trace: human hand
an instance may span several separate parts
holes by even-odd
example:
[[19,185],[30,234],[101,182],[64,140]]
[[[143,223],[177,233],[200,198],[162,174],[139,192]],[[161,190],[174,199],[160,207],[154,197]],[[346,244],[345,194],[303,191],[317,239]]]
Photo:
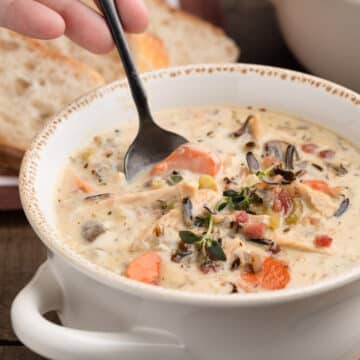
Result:
[[[113,45],[111,35],[101,15],[91,8],[78,0],[0,0],[0,26],[5,27],[9,29],[35,38],[44,39],[52,39],[65,34],[75,42],[93,52],[98,53],[103,53],[109,51]],[[116,0],[126,31],[131,32],[140,32],[144,31],[147,25],[147,11],[142,0]]]

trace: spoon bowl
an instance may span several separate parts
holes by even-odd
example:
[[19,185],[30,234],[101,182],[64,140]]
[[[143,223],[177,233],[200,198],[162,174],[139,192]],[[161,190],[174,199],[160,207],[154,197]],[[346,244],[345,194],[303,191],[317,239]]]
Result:
[[124,171],[127,180],[130,180],[147,167],[152,164],[161,161],[178,147],[188,141],[183,137],[175,133],[166,130],[158,126],[154,121],[149,107],[146,93],[133,60],[131,54],[121,22],[121,18],[114,0],[99,0],[99,4],[101,8],[109,28],[123,64],[131,90],[132,96],[136,106],[139,117],[139,130],[137,135],[127,152],[124,161]]
[[133,142],[130,146],[125,156],[124,166],[126,177],[127,179],[131,179],[144,169],[152,164],[159,162],[165,158],[174,150],[184,143],[189,142],[184,137],[164,129],[158,126],[153,122],[149,122],[142,125],[138,132],[138,133]]

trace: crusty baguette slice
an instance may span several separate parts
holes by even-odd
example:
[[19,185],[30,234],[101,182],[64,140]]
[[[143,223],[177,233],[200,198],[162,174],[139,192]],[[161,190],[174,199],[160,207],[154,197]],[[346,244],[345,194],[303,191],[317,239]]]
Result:
[[[163,41],[168,52],[171,66],[205,63],[217,63],[234,62],[238,59],[240,51],[233,40],[226,36],[223,30],[197,17],[180,10],[172,8],[163,0],[144,0],[148,8],[150,21],[149,26],[149,32],[154,34]],[[81,0],[88,5],[96,9],[93,0]]]
[[169,54],[171,66],[179,65],[203,63],[212,63],[235,62],[239,55],[239,49],[231,39],[227,37],[221,29],[197,17],[171,7],[162,0],[144,0],[149,10],[150,18],[149,31],[161,38],[164,42]]
[[[96,69],[104,78],[106,82],[110,82],[125,76],[118,53],[114,50],[108,54],[102,55],[93,54],[77,45],[65,37],[45,42],[53,48],[70,57],[70,56]],[[139,71],[149,71],[169,66],[169,60],[167,51],[162,41],[154,35],[146,33],[139,35],[127,35],[128,42],[130,47],[136,64]]]
[[1,28],[0,33],[0,141],[0,163],[11,169],[18,169],[22,155],[35,135],[43,126],[46,120],[75,98],[88,91],[104,83],[102,76],[86,65],[65,56],[39,42]]

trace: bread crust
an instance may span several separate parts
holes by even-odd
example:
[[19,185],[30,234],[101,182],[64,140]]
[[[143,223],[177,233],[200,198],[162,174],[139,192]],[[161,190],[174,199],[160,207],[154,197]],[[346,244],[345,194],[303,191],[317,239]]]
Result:
[[[115,49],[106,54],[98,55],[93,54],[73,43],[68,39],[63,37],[58,39],[47,41],[46,45],[70,57],[70,56],[96,70],[103,76],[106,82],[111,82],[116,80],[125,76],[125,72],[117,52]],[[150,33],[143,33],[145,34],[127,35],[128,42],[134,59],[138,69],[140,72],[158,69],[169,65],[169,59],[167,51],[161,39]]]
[[[182,9],[176,9],[172,7],[164,0],[145,0],[145,3],[149,6],[150,3],[154,4],[158,7],[161,8],[173,16],[181,21],[189,22],[195,26],[203,29],[207,29],[215,35],[219,37],[222,37],[224,42],[227,42],[227,50],[228,56],[225,62],[236,62],[240,55],[240,50],[233,40],[228,37],[223,29],[218,27],[203,19],[197,16],[181,10]],[[156,35],[161,37],[160,34],[155,33]],[[150,23],[151,25],[151,18]],[[171,58],[170,61],[171,64]]]
[[151,33],[145,33],[141,35],[128,35],[129,42],[133,48],[136,48],[136,52],[135,56],[136,60],[136,64],[138,68],[138,71],[142,72],[154,70],[166,67],[170,65],[169,60],[169,56],[166,48],[162,40],[157,36]]
[[[24,41],[28,42],[29,46],[35,48],[45,56],[50,58],[57,62],[67,63],[75,69],[79,74],[86,72],[92,79],[96,83],[100,85],[104,83],[103,77],[91,67],[75,59],[65,55],[46,45],[37,40],[31,38],[23,37]],[[17,35],[20,36],[22,35]]]
[[[79,47],[79,56],[77,56],[76,45],[70,43],[69,39],[61,39],[59,43],[51,41],[43,42],[26,37],[9,31],[10,36],[20,39],[26,46],[29,52],[34,52],[45,58],[50,59],[58,66],[63,63],[72,68],[75,77],[83,78],[84,73],[95,87],[104,83],[104,78],[108,82],[126,75],[121,67],[121,63],[115,50],[103,56],[107,59],[102,65],[100,58],[88,53]],[[179,61],[172,63],[169,50],[166,46],[166,43],[174,50],[171,40],[168,35],[166,41],[162,38],[160,32],[154,31],[136,35],[128,35],[128,40],[139,72],[154,70],[172,65],[178,65]],[[223,52],[224,62],[233,62],[238,58],[239,50],[233,41],[227,37],[223,30],[193,15],[171,7],[163,0],[146,0],[151,10],[156,11],[165,11],[170,18],[180,22],[186,22],[201,30],[205,29],[212,33],[224,45]],[[28,145],[11,139],[6,133],[0,133],[0,169],[12,172],[19,170],[22,157]],[[191,41],[187,42],[184,38],[184,42],[187,52],[191,51]],[[0,35],[0,52],[3,43]],[[67,51],[63,51],[61,45],[65,45]],[[93,3],[85,0],[89,6]],[[193,60],[189,56],[186,60]],[[1,108],[0,110],[0,122],[1,120]]]
[[[0,53],[7,51],[15,51],[20,47],[22,51],[25,51],[33,56],[35,64],[41,59],[45,59],[52,62],[54,67],[64,66],[77,78],[86,80],[90,89],[104,84],[104,80],[100,74],[90,67],[51,48],[41,42],[13,32],[9,30],[0,29]],[[3,131],[0,134],[0,172],[11,173],[18,172],[23,155],[28,145],[21,141],[16,141],[16,135],[10,136],[8,126],[5,126]],[[0,109],[0,122],[6,122],[6,113],[10,113],[11,109]],[[26,98],[23,104],[19,98],[19,106],[23,108],[24,114],[26,114]],[[9,95],[9,104],[14,104],[11,100],[11,95]],[[14,74],[13,80],[15,84],[17,80]],[[2,95],[6,98],[6,90]],[[14,55],[14,64],[16,59]],[[14,50],[10,49],[14,46]],[[16,126],[14,123],[14,131]],[[4,115],[1,114],[3,110]]]

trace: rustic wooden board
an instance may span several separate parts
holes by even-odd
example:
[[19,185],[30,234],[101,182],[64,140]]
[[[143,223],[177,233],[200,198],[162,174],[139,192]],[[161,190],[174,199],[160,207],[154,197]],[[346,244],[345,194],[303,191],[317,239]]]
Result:
[[44,359],[44,358],[30,351],[30,350],[23,346],[19,345],[14,345],[16,346],[0,346],[0,359],[3,360],[39,360]]
[[18,291],[25,286],[35,272],[38,266],[45,260],[46,252],[44,247],[28,224],[24,215],[22,212],[8,212],[4,213],[0,213],[0,272],[1,276],[0,281],[0,340],[15,340],[16,338],[11,329],[10,322],[9,311],[11,303]]
[[[26,219],[24,214],[20,211],[14,211],[10,212],[0,212],[0,360],[24,360],[43,359],[30,351],[19,342],[12,330],[10,320],[10,307],[13,300],[17,293],[26,285],[33,275],[38,267],[46,259],[46,250],[31,228]],[[57,322],[55,314],[51,314],[50,319]]]
[[21,205],[20,200],[18,188],[17,186],[0,186],[0,211],[17,210],[21,209]]

